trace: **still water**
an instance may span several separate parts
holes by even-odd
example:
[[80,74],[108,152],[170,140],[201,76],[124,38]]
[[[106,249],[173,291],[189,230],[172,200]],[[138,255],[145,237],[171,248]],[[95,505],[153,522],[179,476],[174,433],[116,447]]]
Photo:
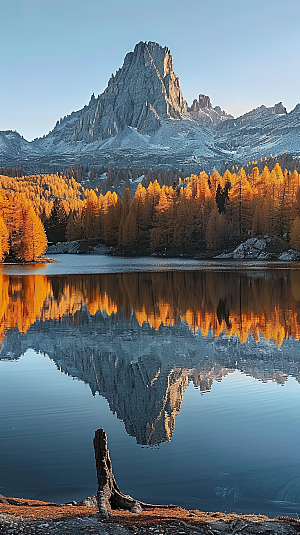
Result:
[[180,504],[185,507],[212,510],[265,513],[271,516],[300,513],[300,270],[297,266],[237,264],[220,264],[162,259],[126,259],[70,255],[61,263],[27,268],[5,267],[0,272],[0,494],[59,501],[79,500],[97,492],[93,445],[95,429],[103,427],[107,433],[115,475],[121,490],[147,502]]

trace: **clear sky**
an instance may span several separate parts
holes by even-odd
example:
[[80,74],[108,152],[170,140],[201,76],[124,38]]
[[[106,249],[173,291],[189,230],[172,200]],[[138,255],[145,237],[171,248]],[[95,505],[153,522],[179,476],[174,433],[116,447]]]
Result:
[[300,100],[300,34],[299,30],[300,0],[60,0],[0,0],[1,39],[0,50],[0,130],[16,130],[28,140],[47,134],[59,118],[86,105],[93,92],[97,95],[105,89],[109,78],[122,64],[125,55],[140,41],[155,41],[171,50],[175,72],[179,77],[184,97],[189,104],[201,93],[209,95],[213,105],[217,105],[236,116],[262,104],[270,107],[281,100],[290,112]]

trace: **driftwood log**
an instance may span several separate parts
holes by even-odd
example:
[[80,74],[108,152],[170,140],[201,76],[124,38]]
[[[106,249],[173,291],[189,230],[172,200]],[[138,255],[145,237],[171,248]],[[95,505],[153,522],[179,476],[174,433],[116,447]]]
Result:
[[163,508],[161,509],[172,508],[176,508],[179,506],[173,505],[157,505],[145,503],[135,499],[128,495],[123,494],[120,490],[113,474],[112,466],[107,443],[107,435],[103,429],[98,429],[95,433],[94,442],[97,476],[98,482],[97,501],[100,515],[104,518],[109,519],[112,509],[124,509],[136,513],[141,513],[142,509]]
[[100,515],[105,518],[109,518],[112,509],[124,509],[135,513],[139,513],[142,511],[140,502],[127,495],[123,494],[120,490],[116,482],[112,469],[112,465],[107,444],[107,436],[103,429],[98,429],[95,433],[94,444],[96,464],[98,484],[97,501]]

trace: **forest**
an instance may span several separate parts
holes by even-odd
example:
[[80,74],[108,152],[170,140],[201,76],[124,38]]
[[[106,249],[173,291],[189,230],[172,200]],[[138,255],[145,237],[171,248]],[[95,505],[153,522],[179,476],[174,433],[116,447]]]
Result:
[[76,181],[69,171],[69,178],[62,174],[7,177],[0,175],[0,259],[13,258],[17,260],[34,261],[46,252],[47,242],[53,243],[76,240],[93,239],[110,246],[118,253],[145,253],[165,251],[177,254],[188,252],[221,250],[239,243],[248,238],[262,235],[275,236],[282,246],[287,246],[300,250],[300,176],[297,170],[291,171],[281,168],[278,161],[271,170],[262,161],[257,164],[253,162],[242,168],[235,167],[221,174],[215,170],[210,176],[206,172],[173,181],[172,185],[162,185],[156,180],[150,181],[146,187],[139,183],[133,196],[127,187],[122,197],[108,190],[105,196],[96,189],[87,189]]

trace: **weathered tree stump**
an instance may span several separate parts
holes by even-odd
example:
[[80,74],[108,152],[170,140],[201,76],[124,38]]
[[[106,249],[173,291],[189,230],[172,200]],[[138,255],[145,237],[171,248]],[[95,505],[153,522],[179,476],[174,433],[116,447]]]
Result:
[[95,433],[94,444],[96,464],[98,484],[97,501],[100,515],[107,519],[109,518],[112,509],[124,509],[136,513],[140,513],[142,509],[141,507],[141,503],[128,495],[123,494],[120,490],[116,482],[112,469],[112,465],[107,444],[107,436],[103,429],[98,429]]

